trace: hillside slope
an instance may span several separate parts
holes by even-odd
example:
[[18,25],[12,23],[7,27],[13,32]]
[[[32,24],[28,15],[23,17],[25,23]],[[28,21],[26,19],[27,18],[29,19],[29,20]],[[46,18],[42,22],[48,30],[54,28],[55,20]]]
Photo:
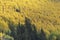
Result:
[[[9,24],[15,27],[17,27],[19,23],[19,22],[24,25],[25,23],[25,17],[29,18],[31,20],[31,24],[34,24],[36,27],[38,33],[41,29],[42,28],[46,34],[47,38],[50,34],[54,33],[52,34],[56,35],[54,34],[59,35],[60,35],[60,1],[58,0],[0,0],[0,32],[4,32],[2,33],[7,32],[5,33],[9,32],[9,34],[11,30],[9,28]],[[55,39],[50,38],[53,40]],[[60,37],[59,36],[59,38],[60,38]]]

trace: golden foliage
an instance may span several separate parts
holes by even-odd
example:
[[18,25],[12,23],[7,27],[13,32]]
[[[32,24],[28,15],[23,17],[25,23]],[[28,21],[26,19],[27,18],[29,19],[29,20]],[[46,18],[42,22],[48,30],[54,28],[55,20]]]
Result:
[[55,0],[0,0],[0,30],[4,30],[4,31],[9,29],[9,25],[7,24],[11,23],[16,26],[17,26],[19,22],[22,24],[24,24],[25,20],[24,22],[25,18],[25,17],[29,18],[32,22],[33,25],[34,23],[38,32],[42,27],[49,36],[50,33],[48,32],[55,32],[55,31],[59,33],[60,35],[60,1],[58,2],[57,0],[53,1]]

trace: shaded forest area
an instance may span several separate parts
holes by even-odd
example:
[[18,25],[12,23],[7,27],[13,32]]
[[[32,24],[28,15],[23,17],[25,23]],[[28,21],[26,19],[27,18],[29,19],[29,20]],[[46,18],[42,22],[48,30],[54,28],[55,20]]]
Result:
[[[54,34],[51,34],[49,37],[49,38],[46,37],[46,34],[42,28],[41,29],[39,32],[37,32],[36,27],[34,24],[31,24],[31,22],[30,19],[27,18],[27,17],[25,17],[25,25],[20,24],[20,22],[18,23],[18,26],[15,28],[12,23],[9,24],[9,28],[11,30],[11,33],[5,33],[6,34],[9,35],[9,36],[7,36],[6,38],[2,38],[2,40],[60,40],[60,38],[59,38],[60,36],[54,35]],[[54,36],[57,36],[57,38],[54,38]],[[10,38],[9,36],[11,36]],[[2,32],[3,33],[3,32]],[[12,37],[12,38],[11,38]],[[8,39],[7,39],[8,38]]]
[[[25,19],[25,25],[23,25],[19,23],[17,24],[19,25],[15,28],[12,23],[10,25],[9,23],[9,28],[11,31],[11,33],[4,33],[6,34],[12,37],[13,37],[13,39],[11,38],[7,39],[8,37],[4,39],[4,38],[1,40],[5,39],[3,40],[46,40],[46,39],[43,29],[41,29],[41,32],[39,36],[36,29],[36,28],[34,24],[31,24],[31,23],[30,19],[26,18]],[[2,33],[3,33],[3,32],[2,31]],[[41,36],[41,37],[40,38],[40,36]]]

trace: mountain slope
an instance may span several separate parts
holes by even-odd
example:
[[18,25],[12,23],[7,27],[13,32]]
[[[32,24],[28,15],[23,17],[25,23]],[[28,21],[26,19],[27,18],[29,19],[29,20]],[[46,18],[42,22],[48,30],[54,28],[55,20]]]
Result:
[[[0,0],[0,31],[7,32],[7,31],[10,32],[9,25],[10,24],[16,27],[18,26],[19,22],[24,25],[25,23],[25,17],[29,18],[31,21],[31,23],[35,25],[37,30],[37,32],[41,30],[41,28],[43,28],[45,33],[48,35],[49,35],[54,32],[57,34],[60,34],[60,1],[58,0]],[[50,34],[50,32],[51,32],[51,33]]]

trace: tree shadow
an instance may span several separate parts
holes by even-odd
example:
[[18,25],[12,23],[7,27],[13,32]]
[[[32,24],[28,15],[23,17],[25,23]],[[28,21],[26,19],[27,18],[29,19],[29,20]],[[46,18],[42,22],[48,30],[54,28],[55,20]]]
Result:
[[15,40],[17,39],[17,36],[15,28],[13,24],[14,23],[9,22],[8,26],[9,24],[9,29],[11,30],[10,37],[11,35],[14,39]]
[[30,19],[26,18],[25,19],[25,25],[20,25],[20,22],[17,28],[17,40],[37,40],[38,39],[37,34],[36,28],[35,25],[32,25]]
[[[23,25],[19,23],[18,24],[17,28],[15,29],[12,23],[9,24],[9,27],[11,31],[11,35],[14,39],[15,40],[46,40],[46,38],[43,30],[42,29],[40,34],[41,35],[37,34],[38,33],[36,29],[36,26],[31,24],[31,20],[26,17],[25,18],[25,25]],[[39,35],[40,36],[42,37],[40,39]]]
[[25,17],[25,30],[27,37],[26,35],[26,40],[38,40],[37,33],[35,25],[32,25],[30,19],[29,19]]
[[46,35],[43,29],[41,27],[41,31],[39,35],[39,40],[47,40]]

